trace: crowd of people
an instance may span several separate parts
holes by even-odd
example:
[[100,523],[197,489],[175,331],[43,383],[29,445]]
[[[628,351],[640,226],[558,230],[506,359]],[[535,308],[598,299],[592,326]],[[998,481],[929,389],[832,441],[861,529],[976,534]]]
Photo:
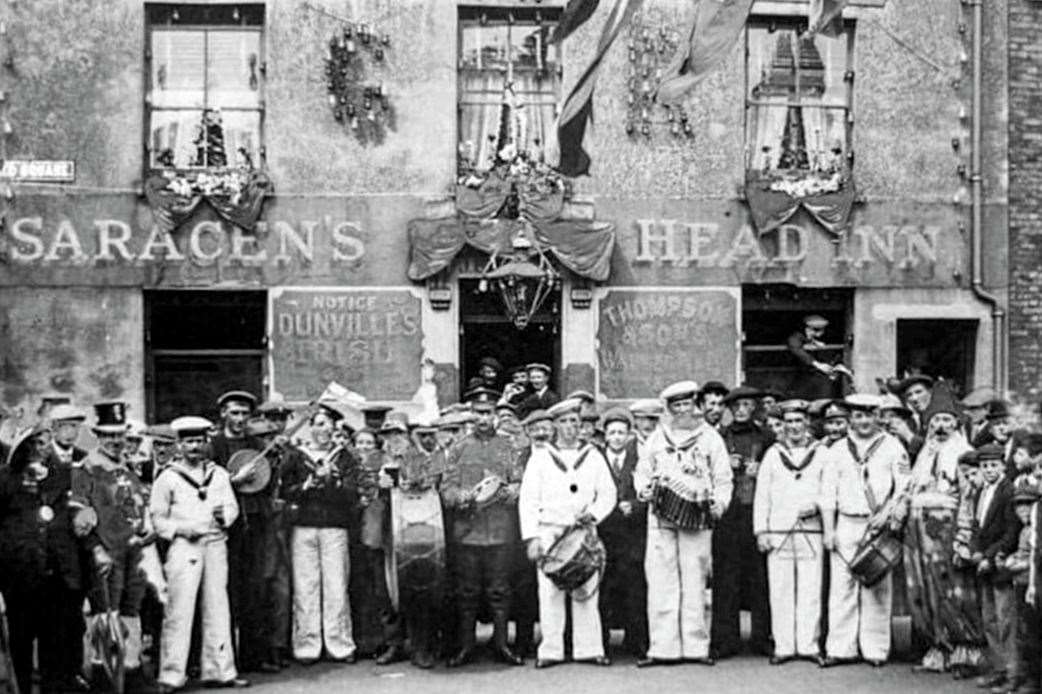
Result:
[[[879,668],[889,660],[895,574],[905,577],[908,608],[924,654],[919,668],[969,677],[995,692],[1039,692],[1038,534],[1042,435],[1015,429],[1008,403],[980,390],[957,402],[946,383],[918,374],[892,385],[891,391],[809,401],[746,385],[683,381],[666,386],[657,397],[605,408],[587,391],[556,395],[546,364],[527,364],[499,384],[499,363],[488,359],[460,402],[445,407],[435,421],[416,423],[403,412],[369,409],[365,427],[348,427],[343,404],[323,399],[302,408],[235,390],[219,397],[217,423],[191,414],[142,429],[129,425],[124,402],[94,404],[94,450],[76,448],[87,414],[71,404],[54,405],[12,442],[0,474],[0,589],[6,605],[10,655],[19,689],[30,693],[35,669],[43,692],[85,691],[113,677],[104,667],[106,639],[118,643],[128,692],[177,691],[193,677],[213,687],[248,687],[244,672],[278,672],[291,663],[348,662],[367,656],[384,665],[408,659],[418,668],[461,667],[478,658],[477,623],[493,624],[487,653],[501,663],[547,668],[567,661],[612,664],[612,630],[623,631],[622,648],[640,668],[681,662],[708,666],[748,650],[777,665],[800,659],[831,667],[863,662]],[[751,633],[743,642],[740,611],[751,612]],[[418,542],[415,555],[404,556],[398,542]]]

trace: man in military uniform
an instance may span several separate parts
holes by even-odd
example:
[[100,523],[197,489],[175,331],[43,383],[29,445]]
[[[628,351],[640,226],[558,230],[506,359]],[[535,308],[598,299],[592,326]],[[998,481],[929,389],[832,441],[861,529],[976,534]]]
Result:
[[823,440],[826,445],[830,446],[844,439],[848,435],[850,415],[850,410],[843,401],[830,401],[825,406],[822,414],[824,435]]
[[[441,493],[452,522],[451,550],[456,566],[455,586],[457,595],[460,649],[449,661],[449,667],[457,667],[471,661],[475,644],[475,627],[482,594],[491,609],[494,627],[493,640],[494,654],[498,660],[514,665],[523,665],[523,659],[511,650],[507,640],[511,587],[510,583],[516,544],[519,540],[517,513],[517,494],[519,483],[514,453],[510,440],[495,433],[494,408],[500,394],[485,388],[478,388],[466,394],[476,418],[474,432],[460,441],[447,453]],[[475,506],[475,486],[488,476],[496,476],[502,485],[495,501],[482,508]]]
[[[78,675],[83,661],[83,597],[87,577],[82,574],[93,567],[81,565],[82,543],[74,536],[72,518],[75,510],[68,505],[72,466],[60,462],[53,452],[45,456],[39,441],[43,426],[26,428],[15,437],[10,456],[0,468],[0,585],[6,607],[10,639],[10,653],[19,690],[27,694],[32,692],[33,654],[35,641],[41,693],[86,692],[90,686]],[[100,555],[99,570],[108,570],[108,555]]]
[[881,430],[877,415],[879,396],[855,393],[844,400],[851,411],[851,427],[847,438],[825,451],[820,507],[823,519],[823,545],[832,554],[830,564],[829,625],[824,668],[855,661],[860,657],[874,666],[882,666],[889,656],[891,632],[892,575],[888,574],[877,584],[871,587],[862,586],[852,573],[848,564],[865,536],[888,524],[897,523],[895,514],[909,481],[910,466],[907,452],[898,440]]
[[204,684],[213,687],[246,687],[250,682],[239,677],[234,663],[227,585],[228,572],[226,538],[227,529],[237,518],[238,506],[226,471],[207,459],[207,433],[212,423],[200,417],[181,417],[170,422],[178,438],[179,454],[157,478],[152,491],[150,506],[157,534],[170,543],[165,568],[169,581],[169,601],[164,615],[159,680],[162,694],[170,694],[184,687],[193,620],[198,606],[201,613],[202,641],[201,676]]
[[120,401],[95,404],[97,422],[92,428],[99,445],[73,470],[70,502],[81,509],[74,519],[74,527],[87,538],[87,544],[97,556],[107,554],[111,559],[111,571],[94,581],[89,592],[93,629],[104,631],[104,620],[118,614],[124,633],[124,658],[128,690],[150,690],[151,683],[141,670],[142,630],[140,610],[147,585],[141,566],[143,547],[156,539],[148,509],[149,490],[127,463],[122,451],[127,427],[126,404]]
[[560,401],[560,396],[549,387],[549,380],[551,373],[550,367],[541,363],[532,363],[527,365],[529,384],[531,392],[522,403],[519,412],[520,416],[526,416],[530,412],[537,409],[547,409]]
[[713,603],[711,637],[713,658],[721,659],[737,655],[741,648],[740,626],[740,610],[746,606],[751,614],[750,646],[754,653],[770,653],[770,633],[766,565],[762,555],[757,549],[753,529],[753,504],[758,472],[763,455],[774,439],[773,435],[752,420],[761,391],[747,386],[739,386],[727,394],[722,403],[731,410],[732,422],[721,430],[729,454],[734,484],[731,502],[715,528],[713,542]]

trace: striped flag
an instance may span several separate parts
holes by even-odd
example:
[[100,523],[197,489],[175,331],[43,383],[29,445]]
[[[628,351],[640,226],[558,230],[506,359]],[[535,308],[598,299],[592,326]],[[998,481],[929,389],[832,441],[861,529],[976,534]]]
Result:
[[599,4],[599,0],[569,0],[563,11],[560,19],[548,40],[551,44],[564,40],[589,19],[595,12]]
[[604,26],[594,57],[563,103],[557,124],[560,155],[557,169],[564,175],[572,177],[588,174],[591,161],[582,146],[587,124],[593,120],[592,98],[598,72],[608,50],[620,32],[630,21],[643,0],[616,0]]
[[849,0],[811,0],[810,8],[808,16],[808,33],[811,37],[816,34],[834,38],[843,32],[842,12]]
[[656,101],[667,104],[678,101],[692,89],[726,57],[738,43],[754,0],[696,0],[695,17],[691,31],[687,50],[680,50],[664,73],[664,77],[656,93]]

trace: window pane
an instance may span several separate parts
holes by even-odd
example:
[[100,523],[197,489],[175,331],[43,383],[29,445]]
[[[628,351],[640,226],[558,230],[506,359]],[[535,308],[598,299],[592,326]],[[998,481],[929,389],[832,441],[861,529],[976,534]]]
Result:
[[506,71],[507,66],[508,29],[507,25],[489,25],[469,24],[464,26],[462,30],[461,63],[464,67],[474,69],[499,70]]
[[187,168],[195,165],[197,151],[195,141],[198,137],[202,111],[181,110],[177,111],[164,111],[152,109],[150,127],[151,165],[156,168]]
[[256,111],[223,111],[222,115],[225,149],[228,166],[259,166],[260,128],[260,114]]
[[260,100],[260,33],[256,31],[230,31],[207,31],[207,73],[208,103],[209,107],[256,107]]
[[837,39],[818,35],[811,39],[798,37],[794,29],[778,28],[772,32],[768,27],[754,26],[748,29],[748,46],[749,52],[747,70],[751,99],[782,97],[793,100],[838,106],[847,106],[847,90],[843,78],[847,65],[847,33],[841,34]]
[[184,107],[201,108],[204,104],[205,33],[201,31],[166,30],[157,28],[152,31],[152,102],[155,107]]
[[749,110],[749,142],[751,149],[748,166],[753,169],[799,169],[832,170],[841,168],[846,148],[846,110],[838,108],[796,107],[784,105],[784,100],[780,105],[754,105]]

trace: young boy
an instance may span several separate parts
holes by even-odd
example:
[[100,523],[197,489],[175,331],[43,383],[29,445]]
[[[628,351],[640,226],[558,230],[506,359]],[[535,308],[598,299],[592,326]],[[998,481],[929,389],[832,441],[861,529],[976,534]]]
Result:
[[971,449],[958,456],[959,502],[956,519],[956,530],[953,540],[952,566],[954,591],[952,597],[953,606],[963,619],[964,629],[953,636],[949,667],[955,679],[964,679],[973,676],[985,661],[984,652],[986,645],[981,616],[980,598],[974,556],[978,551],[976,532],[977,522],[975,518],[977,502],[983,483],[980,471],[980,463],[976,450]]
[[982,616],[993,670],[991,674],[983,676],[976,681],[979,687],[1001,687],[1008,683],[1013,673],[1007,670],[1014,644],[1011,625],[1015,624],[1016,612],[1013,602],[1013,589],[1005,572],[997,571],[1006,557],[1015,550],[1020,531],[1020,523],[1012,507],[1013,483],[1005,474],[1005,452],[1001,445],[989,444],[977,449],[984,484],[979,496],[976,511],[976,519],[979,525],[978,538],[979,550],[974,556],[980,581]]
[[1009,664],[1010,682],[1006,691],[1014,691],[1019,694],[1039,692],[1039,615],[1034,606],[1026,601],[1031,561],[1032,536],[1034,531],[1030,521],[1034,505],[1039,496],[1039,488],[1032,479],[1028,478],[1015,486],[1012,502],[1016,514],[1022,526],[1016,552],[1007,558],[1001,567],[1011,576],[1015,600],[1016,622],[1014,641]]

